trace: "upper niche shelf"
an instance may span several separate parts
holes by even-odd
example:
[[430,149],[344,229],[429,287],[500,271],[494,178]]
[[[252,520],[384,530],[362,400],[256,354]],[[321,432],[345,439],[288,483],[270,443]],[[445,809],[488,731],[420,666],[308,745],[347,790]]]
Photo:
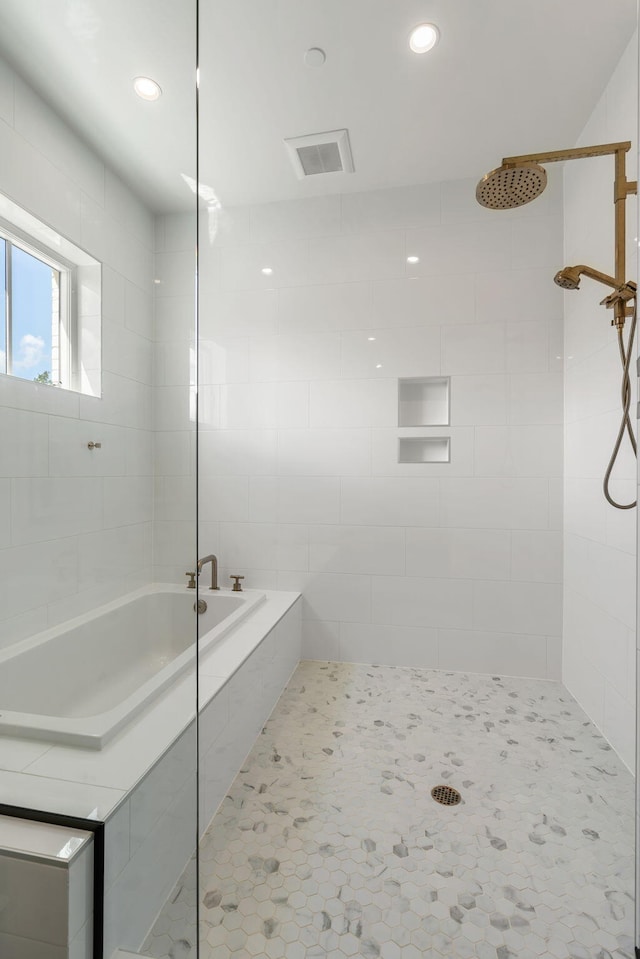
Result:
[[449,377],[416,377],[399,379],[398,384],[398,425],[407,427],[416,426],[449,426],[449,403],[450,381]]

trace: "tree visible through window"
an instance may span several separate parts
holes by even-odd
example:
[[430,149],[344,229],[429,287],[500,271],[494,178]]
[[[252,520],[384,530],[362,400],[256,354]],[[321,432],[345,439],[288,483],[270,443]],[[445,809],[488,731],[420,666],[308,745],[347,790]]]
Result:
[[61,303],[61,272],[37,254],[21,247],[8,237],[0,238],[0,290],[5,306],[4,322],[0,331],[0,372],[50,385],[60,385],[59,354]]

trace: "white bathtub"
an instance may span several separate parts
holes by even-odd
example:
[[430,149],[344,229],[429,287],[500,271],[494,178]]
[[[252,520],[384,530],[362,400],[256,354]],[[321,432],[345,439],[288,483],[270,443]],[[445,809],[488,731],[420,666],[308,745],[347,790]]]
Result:
[[239,593],[201,589],[199,595],[207,604],[207,611],[196,617],[194,610],[196,591],[165,584],[143,588],[88,614],[38,634],[0,654],[0,734],[99,749],[190,668],[195,672],[195,634],[197,617],[200,654],[206,652],[265,600],[264,593],[253,591]]

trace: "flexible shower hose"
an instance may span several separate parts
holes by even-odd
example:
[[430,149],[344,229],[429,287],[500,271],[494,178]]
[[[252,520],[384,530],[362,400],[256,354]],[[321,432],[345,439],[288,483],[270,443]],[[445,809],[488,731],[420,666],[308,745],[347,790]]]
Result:
[[636,506],[637,500],[631,503],[623,504],[616,502],[611,495],[609,489],[610,478],[619,453],[626,429],[634,453],[637,458],[637,445],[629,414],[631,398],[631,387],[629,371],[637,318],[637,304],[634,298],[634,305],[629,336],[626,348],[624,343],[623,328],[618,328],[618,343],[623,370],[622,385],[622,406],[623,412],[618,433],[612,454],[605,474],[603,486],[604,494],[608,502],[617,509],[631,509]]

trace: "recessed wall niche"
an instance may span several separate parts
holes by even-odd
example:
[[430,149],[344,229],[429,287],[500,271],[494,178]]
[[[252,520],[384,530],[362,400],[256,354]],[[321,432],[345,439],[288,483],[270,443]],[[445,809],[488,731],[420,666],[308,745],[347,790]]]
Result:
[[450,377],[415,377],[398,379],[398,426],[449,426],[450,394]]
[[450,437],[400,437],[398,448],[398,463],[450,463]]

